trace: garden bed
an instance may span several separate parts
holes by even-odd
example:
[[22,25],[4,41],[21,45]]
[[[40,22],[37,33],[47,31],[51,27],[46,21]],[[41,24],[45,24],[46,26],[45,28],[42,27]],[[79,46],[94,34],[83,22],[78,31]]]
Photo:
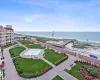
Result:
[[47,64],[47,63],[42,60],[35,60],[28,58],[22,58],[18,57],[20,58],[15,58],[13,61],[15,65],[16,69],[16,70],[20,76],[24,77],[25,78],[31,78],[40,76],[50,70],[52,67]]
[[93,67],[98,70],[100,70],[100,68],[92,65],[88,63],[83,62],[85,63],[81,62],[76,62],[76,65],[71,68],[73,69],[69,70],[65,69],[65,71],[73,76],[79,80],[86,80],[86,78],[80,74],[80,71],[79,71],[82,66],[86,66]]
[[86,65],[82,66],[81,66],[79,70],[80,74],[85,78],[88,80],[100,80],[100,70],[98,70],[94,67]]

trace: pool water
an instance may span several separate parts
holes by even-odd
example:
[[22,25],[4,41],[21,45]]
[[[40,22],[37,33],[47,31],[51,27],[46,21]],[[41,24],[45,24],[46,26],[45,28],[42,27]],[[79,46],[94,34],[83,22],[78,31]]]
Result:
[[36,49],[30,49],[24,53],[26,54],[24,55],[38,55],[41,51],[42,50]]

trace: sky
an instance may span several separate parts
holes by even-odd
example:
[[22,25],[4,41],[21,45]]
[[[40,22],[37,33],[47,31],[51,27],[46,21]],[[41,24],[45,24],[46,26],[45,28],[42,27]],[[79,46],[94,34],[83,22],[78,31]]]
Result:
[[75,32],[80,31],[84,32],[85,31],[100,31],[100,0],[0,0],[0,25],[6,26],[4,25],[8,24],[12,25],[15,31],[61,31],[68,32],[73,31]]

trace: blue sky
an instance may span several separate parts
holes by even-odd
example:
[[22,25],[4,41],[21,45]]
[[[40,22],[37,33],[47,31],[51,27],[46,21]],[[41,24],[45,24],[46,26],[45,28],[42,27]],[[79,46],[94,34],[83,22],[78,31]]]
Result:
[[16,31],[54,31],[52,30],[57,31],[100,31],[100,0],[0,0],[0,24],[4,26],[7,24],[11,24],[15,30]]

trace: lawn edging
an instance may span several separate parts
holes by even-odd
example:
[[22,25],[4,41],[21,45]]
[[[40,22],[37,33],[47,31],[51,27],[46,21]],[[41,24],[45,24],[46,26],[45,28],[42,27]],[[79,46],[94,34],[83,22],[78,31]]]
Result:
[[68,56],[66,56],[62,58],[54,63],[56,66],[68,59]]

